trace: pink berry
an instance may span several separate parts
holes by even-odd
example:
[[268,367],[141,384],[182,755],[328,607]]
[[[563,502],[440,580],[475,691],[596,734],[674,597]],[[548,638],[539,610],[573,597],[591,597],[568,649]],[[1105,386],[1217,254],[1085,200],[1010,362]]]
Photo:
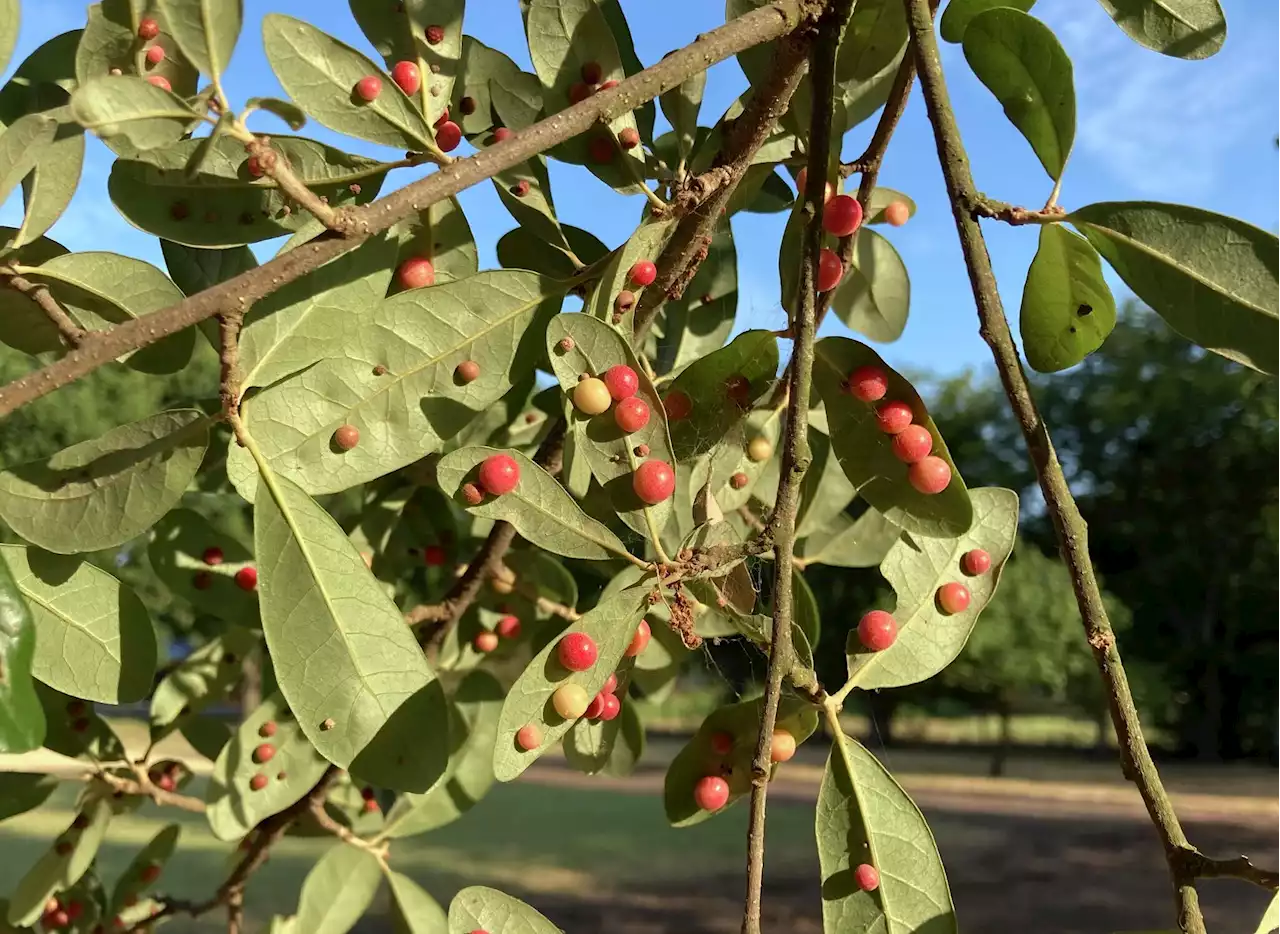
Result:
[[861,224],[863,213],[862,207],[856,198],[846,195],[839,195],[829,200],[824,208],[823,227],[829,233],[838,237],[847,237],[854,233]]
[[876,414],[880,429],[887,434],[896,435],[913,423],[913,413],[911,408],[907,403],[897,400],[893,400],[884,403],[877,407]]
[[159,23],[153,18],[144,18],[140,23],[138,29],[138,37],[144,41],[148,41],[156,38],[159,34]]
[[371,75],[363,78],[358,81],[355,87],[355,93],[356,97],[365,102],[371,102],[377,99],[380,94],[382,87],[382,80],[377,76]]
[[973,549],[961,557],[961,568],[965,574],[971,576],[978,576],[987,572],[990,568],[992,563],[990,554],[982,549]]
[[599,92],[604,92],[612,89],[618,86],[619,82],[617,80],[611,79],[600,84],[597,90]]
[[163,791],[172,792],[176,789],[177,785],[175,778],[167,774],[163,774],[154,779],[154,784]]
[[[797,189],[801,197],[804,197],[807,187],[807,167],[800,169],[796,179]],[[824,189],[824,203],[830,201],[834,194],[834,189],[831,183],[827,182]]]
[[491,631],[485,630],[476,635],[473,640],[473,647],[479,652],[487,654],[496,650],[499,644],[499,639],[498,635]]
[[428,25],[425,31],[425,36],[428,43],[432,45],[436,45],[443,41],[446,33],[442,25]]
[[698,780],[694,788],[694,799],[697,806],[703,810],[714,812],[719,810],[727,803],[730,792],[727,782],[719,776],[706,776]]
[[616,692],[618,681],[616,672],[610,674],[601,690],[601,694],[612,694]]
[[429,544],[423,550],[423,554],[424,564],[429,567],[438,567],[442,566],[446,563],[447,557],[445,549],[440,544]]
[[235,573],[234,580],[236,586],[245,591],[252,591],[256,590],[258,579],[258,574],[255,567],[251,566],[246,566]]
[[490,455],[481,464],[478,476],[480,486],[491,495],[499,496],[510,492],[516,488],[520,479],[520,466],[511,456],[504,454]]
[[880,875],[878,871],[874,866],[867,864],[860,864],[854,871],[855,880],[859,888],[864,891],[873,891],[878,888],[880,881]]
[[466,483],[460,488],[460,493],[465,503],[470,506],[475,506],[481,504],[484,498],[484,494],[476,484],[470,483]]
[[510,188],[511,193],[516,197],[521,198],[527,196],[531,188],[530,181],[521,178],[515,185]]
[[898,624],[891,614],[880,610],[873,610],[864,615],[859,622],[857,630],[859,640],[864,647],[872,651],[882,651],[888,648],[896,641]]
[[262,724],[258,731],[259,735],[265,738],[274,736],[277,731],[277,724],[273,721],[267,721]]
[[611,721],[619,715],[621,707],[621,703],[617,696],[613,694],[604,695],[603,703],[600,715],[600,719],[606,721]]
[[641,398],[633,396],[620,402],[615,406],[614,413],[615,421],[620,429],[629,434],[638,431],[646,426],[650,419],[650,409],[646,402]]
[[156,65],[165,60],[165,50],[160,46],[152,46],[146,50],[145,56],[146,60],[150,65]]
[[360,433],[357,427],[348,424],[344,424],[335,430],[333,437],[334,444],[340,451],[350,451],[358,445],[360,437]]
[[261,162],[258,156],[250,156],[246,162],[246,169],[252,177],[259,178],[266,174]]
[[964,584],[957,582],[948,582],[940,587],[937,592],[937,602],[942,611],[948,615],[954,615],[962,612],[967,609],[971,601],[971,593]]
[[605,698],[609,696],[606,692],[602,691],[595,696],[590,702],[584,715],[588,720],[601,720],[605,702]]
[[771,738],[770,756],[771,762],[778,763],[789,761],[794,755],[797,748],[797,742],[793,734],[783,729],[776,729]]
[[740,490],[749,484],[749,476],[744,472],[739,471],[733,474],[730,479],[730,484],[734,490]]
[[453,150],[460,144],[462,137],[461,128],[455,123],[451,121],[445,121],[436,127],[435,136],[438,147],[444,152],[449,152]]
[[257,746],[254,750],[252,756],[254,762],[260,764],[268,762],[273,758],[276,752],[276,747],[271,743],[264,743]]
[[910,209],[906,203],[900,201],[896,201],[889,204],[884,210],[884,218],[892,226],[899,227],[905,224],[910,218]]
[[874,402],[884,397],[888,389],[888,381],[885,372],[877,366],[865,366],[857,369],[847,378],[847,385],[850,392],[854,397],[864,402]]
[[512,137],[513,133],[508,127],[498,127],[493,131],[492,140],[494,144],[504,142]]
[[900,433],[893,436],[892,444],[893,452],[898,459],[908,464],[914,464],[922,460],[932,451],[933,439],[929,431],[922,425],[912,424],[903,429]]
[[908,480],[917,491],[927,495],[931,495],[939,493],[946,489],[950,482],[951,476],[951,469],[947,462],[939,457],[930,455],[912,464],[908,471]]
[[603,76],[603,69],[601,65],[598,61],[589,61],[581,67],[580,73],[583,81],[591,86],[599,83]]
[[712,734],[710,738],[710,746],[713,752],[717,755],[723,756],[727,755],[732,751],[734,744],[734,739],[731,733],[719,731]]
[[149,83],[166,91],[172,91],[172,87],[168,79],[161,75],[149,75],[146,79]]
[[618,140],[621,147],[625,150],[631,150],[640,144],[640,137],[638,131],[634,128],[629,127],[623,129],[618,136]]
[[45,922],[46,927],[54,929],[65,928],[72,922],[67,911],[60,909],[46,916],[47,920]]
[[538,748],[541,744],[542,740],[542,735],[540,730],[535,724],[528,724],[520,728],[516,735],[516,740],[518,747],[525,751],[531,751]]
[[634,396],[638,390],[638,377],[634,369],[626,365],[619,364],[610,368],[604,373],[602,378],[612,397],[617,402]]
[[844,274],[844,267],[838,255],[833,251],[827,248],[823,248],[820,253],[817,281],[817,291],[822,292],[830,291],[839,284]]
[[631,283],[639,287],[649,286],[656,278],[656,267],[654,263],[648,260],[640,260],[631,267],[628,276]]
[[252,791],[259,791],[264,789],[268,783],[268,779],[266,775],[262,773],[257,773],[250,778],[249,786]]
[[435,278],[434,266],[430,260],[424,257],[411,257],[399,265],[396,274],[397,280],[403,289],[413,289],[426,287],[434,284]]
[[649,643],[651,636],[651,629],[648,622],[642,619],[638,625],[636,631],[625,652],[626,657],[635,657],[642,653]]
[[650,460],[641,464],[633,475],[633,489],[639,499],[650,505],[655,505],[668,499],[674,491],[676,482],[674,470],[665,462],[658,460]]
[[584,633],[578,632],[572,632],[565,635],[560,641],[557,648],[557,656],[562,666],[570,671],[584,671],[590,668],[596,663],[598,656],[598,649],[594,639]]
[[397,62],[391,72],[392,79],[399,88],[406,94],[411,96],[417,93],[421,87],[421,75],[417,64],[408,60]]
[[665,413],[669,421],[681,421],[692,413],[692,402],[688,395],[680,391],[674,391],[666,396],[663,403]]
[[480,376],[480,367],[474,360],[466,360],[459,364],[455,369],[455,377],[458,382],[465,384],[471,383]]
[[500,637],[510,639],[517,639],[520,635],[522,626],[519,618],[513,615],[506,615],[499,620],[496,626],[496,631]]

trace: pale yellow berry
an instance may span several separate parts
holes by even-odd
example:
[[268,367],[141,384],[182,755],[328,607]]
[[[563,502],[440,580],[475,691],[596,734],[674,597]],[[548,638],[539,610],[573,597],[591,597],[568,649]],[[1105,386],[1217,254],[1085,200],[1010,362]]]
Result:
[[587,415],[598,415],[608,410],[612,402],[612,397],[605,383],[601,379],[590,377],[581,381],[573,389],[573,403],[578,410]]
[[768,460],[771,456],[773,452],[772,444],[764,437],[756,437],[749,443],[747,452],[750,459],[754,462],[762,462]]
[[585,712],[590,702],[590,698],[584,688],[576,684],[565,684],[556,689],[552,698],[553,707],[560,716],[567,720],[578,720]]

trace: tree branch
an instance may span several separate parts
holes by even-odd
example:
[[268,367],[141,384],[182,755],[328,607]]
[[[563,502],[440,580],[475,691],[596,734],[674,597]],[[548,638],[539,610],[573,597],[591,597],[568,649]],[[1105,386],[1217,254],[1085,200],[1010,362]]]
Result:
[[1274,891],[1280,888],[1280,874],[1254,866],[1248,857],[1243,856],[1227,859],[1218,859],[1206,857],[1193,847],[1188,846],[1181,849],[1177,855],[1174,873],[1189,881],[1199,878],[1237,878]]
[[1206,934],[1194,882],[1195,875],[1184,870],[1182,863],[1190,846],[1144,739],[1138,715],[1088,552],[1087,527],[1072,495],[1048,433],[1035,404],[1005,316],[981,227],[970,209],[980,202],[948,95],[927,0],[904,0],[910,23],[911,43],[978,312],[981,335],[990,348],[1004,389],[1023,434],[1059,543],[1061,554],[1069,570],[1086,635],[1105,686],[1113,725],[1118,739],[1125,773],[1136,785],[1163,846],[1173,882],[1179,929],[1187,934]]
[[60,305],[45,284],[33,282],[18,274],[10,267],[4,267],[0,272],[5,285],[27,296],[41,309],[58,331],[64,342],[72,348],[78,348],[91,334],[80,327]]
[[795,531],[801,481],[811,461],[807,433],[816,323],[816,286],[818,263],[823,237],[822,218],[831,141],[836,57],[843,30],[853,7],[853,0],[834,0],[819,21],[810,59],[813,102],[809,138],[809,161],[804,210],[807,217],[802,256],[798,306],[791,326],[795,344],[789,372],[788,410],[782,441],[780,476],[774,512],[769,524],[774,544],[773,617],[765,687],[758,739],[753,763],[748,838],[747,890],[741,934],[759,934],[764,860],[766,804],[771,767],[771,749],[783,679],[792,667],[792,584]]
[[144,769],[135,769],[136,779],[130,779],[108,772],[96,772],[85,775],[86,780],[100,780],[114,791],[133,796],[147,797],[159,806],[170,806],[196,813],[203,813],[206,809],[205,800],[173,792],[164,791],[152,782]]
[[823,4],[818,0],[777,0],[698,37],[695,41],[611,89],[596,94],[513,135],[503,145],[490,147],[467,159],[460,160],[373,203],[341,212],[346,236],[327,233],[268,262],[168,308],[93,334],[93,339],[52,364],[0,387],[0,417],[81,377],[113,360],[224,311],[240,310],[358,245],[365,239],[465,189],[634,108],[738,52],[791,31]]
[[281,191],[310,213],[327,228],[345,236],[348,232],[344,214],[330,207],[328,203],[309,189],[293,171],[286,158],[271,147],[269,137],[255,135],[241,126],[237,131],[237,138],[244,142],[246,151],[255,158],[261,171],[276,182]]

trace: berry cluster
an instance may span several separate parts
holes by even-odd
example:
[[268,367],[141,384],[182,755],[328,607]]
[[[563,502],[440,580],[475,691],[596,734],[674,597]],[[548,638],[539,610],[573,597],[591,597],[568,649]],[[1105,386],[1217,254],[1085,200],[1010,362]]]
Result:
[[[137,36],[144,44],[152,42],[159,36],[160,32],[159,22],[150,16],[141,20],[138,27]],[[156,43],[145,47],[144,59],[149,67],[156,67],[165,61],[166,55],[165,49]],[[156,74],[147,76],[146,80],[153,85],[167,91],[172,91],[172,87],[168,79],[161,75]],[[113,69],[112,74],[119,74],[119,70]]]
[[[892,448],[896,457],[908,466],[908,480],[918,492],[928,495],[937,494],[946,489],[951,480],[951,468],[945,460],[932,454],[933,436],[927,428],[914,422],[914,413],[907,403],[897,400],[890,400],[879,405],[876,410],[876,418],[881,430],[892,437]],[[884,398],[888,391],[888,377],[884,370],[874,366],[865,366],[857,369],[847,378],[846,386],[851,395],[863,402],[874,403]]]
[[[857,627],[858,638],[863,647],[872,652],[883,651],[893,645],[897,638],[898,626],[893,616],[885,611],[874,610],[864,614]],[[965,611],[971,603],[971,594],[966,584],[953,580],[940,586],[934,596],[940,611],[947,615],[955,615]],[[989,553],[981,549],[974,549],[961,556],[960,563],[961,571],[968,576],[980,576],[989,570],[992,562]]]
[[[396,63],[391,70],[391,79],[408,97],[417,94],[422,85],[422,75],[417,63],[405,59]],[[451,152],[461,143],[462,131],[459,125],[451,120],[447,107],[434,123],[436,145],[443,152]],[[358,80],[351,95],[356,103],[371,104],[380,97],[383,87],[382,77],[376,75],[368,75]],[[430,26],[427,30],[427,43],[436,44],[444,38],[444,29],[439,26]],[[438,36],[433,43],[432,36]]]
[[[256,590],[258,579],[258,573],[255,567],[251,565],[240,569],[235,573],[233,580],[237,587],[247,592],[251,592]],[[214,567],[224,563],[225,557],[222,549],[216,546],[209,546],[202,554],[202,560],[208,567]],[[202,591],[209,589],[214,581],[214,576],[210,571],[200,570],[194,575],[193,582],[194,589]]]
[[172,760],[153,765],[148,771],[149,780],[159,789],[166,792],[172,792],[176,790],[185,773],[182,763]]
[[460,494],[467,505],[475,506],[483,502],[485,495],[500,496],[511,492],[518,486],[520,478],[520,466],[511,456],[504,454],[496,454],[488,457],[481,463],[477,476],[477,483],[464,483],[460,490]]
[[496,650],[503,639],[510,641],[518,639],[522,630],[522,625],[520,619],[514,615],[508,613],[500,618],[493,630],[483,630],[474,637],[472,644],[476,651],[487,654]]
[[45,903],[45,909],[41,917],[41,923],[45,930],[58,930],[70,927],[83,913],[83,905],[80,901],[73,899],[64,901],[56,897],[52,897]]
[[[705,775],[695,783],[693,791],[694,801],[700,809],[715,812],[724,807],[730,796],[730,789],[726,776],[733,772],[729,761],[738,745],[738,738],[728,731],[716,731],[709,736],[708,743],[714,758],[712,763],[714,774]],[[771,737],[770,748],[770,761],[775,764],[789,761],[795,754],[798,745],[794,734],[783,728],[776,728]]]

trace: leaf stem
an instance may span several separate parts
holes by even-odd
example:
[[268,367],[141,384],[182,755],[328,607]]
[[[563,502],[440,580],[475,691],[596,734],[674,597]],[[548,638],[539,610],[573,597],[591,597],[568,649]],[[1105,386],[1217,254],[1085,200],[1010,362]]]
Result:
[[0,269],[0,277],[6,286],[30,298],[42,311],[58,331],[63,341],[72,348],[77,348],[91,336],[89,332],[79,326],[61,306],[45,284],[32,282],[19,274],[17,266],[10,266]]
[[[1008,401],[1022,431],[1072,582],[1086,635],[1107,692],[1112,722],[1118,739],[1124,773],[1136,785],[1163,846],[1173,885],[1179,929],[1187,934],[1206,934],[1194,881],[1209,862],[1188,860],[1187,853],[1197,853],[1188,841],[1149,750],[1089,554],[1087,526],[1072,495],[1047,430],[1034,401],[1005,316],[982,230],[977,219],[988,202],[978,194],[949,97],[927,0],[904,0],[909,18],[910,46],[919,70],[924,97],[977,308],[981,336],[989,346]],[[1028,222],[1047,222],[1049,217]]]

